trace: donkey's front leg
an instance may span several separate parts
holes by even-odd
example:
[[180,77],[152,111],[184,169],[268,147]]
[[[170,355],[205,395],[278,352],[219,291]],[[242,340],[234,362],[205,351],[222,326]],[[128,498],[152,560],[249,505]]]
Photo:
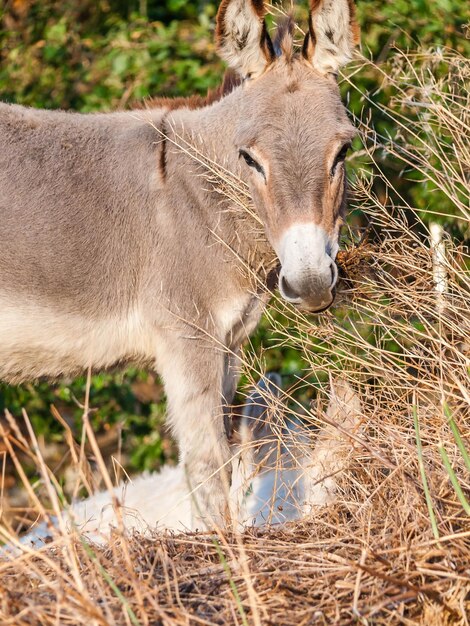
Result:
[[166,351],[166,358],[157,363],[164,382],[167,398],[170,423],[178,442],[180,454],[180,463],[184,464],[187,480],[192,493],[192,529],[208,527],[224,526],[228,520],[228,499],[231,477],[230,452],[224,424],[224,354],[220,347],[210,346],[205,342],[180,338],[171,340]]

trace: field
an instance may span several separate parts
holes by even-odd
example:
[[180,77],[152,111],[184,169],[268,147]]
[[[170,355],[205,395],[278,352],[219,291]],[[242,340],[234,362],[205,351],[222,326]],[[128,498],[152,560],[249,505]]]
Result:
[[[360,134],[348,163],[351,189],[350,212],[340,255],[341,283],[336,307],[318,317],[305,316],[282,303],[275,294],[260,331],[245,351],[241,396],[268,370],[276,369],[284,375],[285,389],[280,401],[273,401],[272,414],[301,420],[312,440],[324,421],[331,380],[347,380],[361,402],[361,425],[348,439],[348,468],[335,476],[340,488],[334,503],[297,522],[239,533],[124,535],[117,530],[107,548],[91,545],[77,532],[54,535],[54,541],[37,552],[24,546],[20,555],[0,557],[0,623],[16,625],[147,624],[372,624],[469,625],[470,613],[470,255],[468,250],[470,206],[470,68],[468,41],[456,39],[451,47],[430,46],[441,35],[422,33],[426,44],[405,52],[391,44],[371,61],[365,48],[340,79]],[[120,463],[138,470],[174,458],[174,446],[161,427],[164,410],[158,381],[132,370],[125,379],[106,377],[76,382],[66,381],[54,388],[4,390],[5,417],[1,422],[3,472],[0,496],[0,535],[4,542],[16,545],[18,532],[60,513],[72,495],[85,492],[123,475]],[[141,438],[120,436],[126,418],[137,427],[146,419],[157,432],[155,438],[144,428]],[[126,403],[117,388],[120,382],[147,400]],[[241,182],[232,181],[226,191],[250,206]],[[93,108],[98,96],[93,92],[83,106]],[[76,424],[79,416],[89,428],[84,432]],[[330,424],[342,435],[341,423]],[[131,447],[140,452],[132,458]]]

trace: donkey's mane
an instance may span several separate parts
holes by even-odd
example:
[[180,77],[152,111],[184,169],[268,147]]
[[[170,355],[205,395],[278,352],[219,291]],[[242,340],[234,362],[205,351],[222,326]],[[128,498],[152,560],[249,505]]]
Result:
[[279,21],[273,43],[274,50],[277,57],[284,56],[287,61],[292,61],[294,54],[294,35],[296,24],[293,15],[290,13]]
[[147,99],[134,105],[134,109],[164,108],[171,111],[185,108],[193,110],[203,108],[219,101],[236,89],[242,83],[242,79],[238,74],[231,70],[226,70],[223,81],[217,88],[209,90],[205,96],[199,95],[194,95],[186,97],[156,97]]

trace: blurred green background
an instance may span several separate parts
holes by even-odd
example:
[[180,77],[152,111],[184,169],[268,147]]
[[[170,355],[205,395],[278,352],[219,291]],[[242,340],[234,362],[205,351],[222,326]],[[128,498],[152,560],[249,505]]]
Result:
[[[174,96],[205,92],[220,83],[224,65],[218,60],[213,42],[214,20],[217,4],[201,0],[7,0],[0,9],[0,99],[36,107],[72,109],[86,112],[129,107],[146,97],[160,95]],[[153,374],[132,369],[124,373],[94,376],[91,392],[94,425],[103,445],[109,440],[111,448],[122,435],[123,448],[129,451],[128,462],[133,469],[151,468],[175,452],[162,428],[165,409],[161,385]],[[364,55],[380,63],[386,62],[396,46],[402,49],[416,49],[420,46],[447,46],[465,55],[470,53],[468,24],[470,17],[468,0],[363,0],[357,5]],[[52,441],[60,441],[62,429],[51,416],[50,405],[55,404],[79,439],[85,378],[51,385],[45,383],[12,387],[0,384],[0,415],[6,407],[16,416],[25,407],[37,431]],[[385,153],[380,166],[386,170],[398,194],[420,210],[423,217],[438,210],[451,233],[460,238],[468,237],[467,226],[452,218],[454,208],[447,198],[427,185],[416,184],[416,172],[406,172]],[[343,83],[344,95],[353,114],[360,116],[370,100],[385,104],[393,101],[393,94],[382,83],[382,77],[369,66],[358,72],[353,67],[355,90]],[[275,369],[289,377],[306,366],[294,348],[285,346],[263,351],[263,362],[268,369]],[[371,107],[372,125],[384,136],[398,132],[378,108]],[[248,349],[254,352],[270,346],[269,324],[265,321]],[[298,19],[306,19],[305,3],[298,3]],[[360,221],[360,211],[356,210],[354,217]]]

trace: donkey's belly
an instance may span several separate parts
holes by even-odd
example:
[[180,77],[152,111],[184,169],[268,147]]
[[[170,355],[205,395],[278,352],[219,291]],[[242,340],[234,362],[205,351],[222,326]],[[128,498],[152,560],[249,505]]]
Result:
[[20,302],[15,305],[0,298],[0,379],[13,383],[45,377],[56,378],[63,375],[72,375],[83,371],[89,367],[105,369],[120,361],[152,359],[155,355],[155,336],[145,324],[137,311],[132,311],[125,318],[91,319],[24,302]]

